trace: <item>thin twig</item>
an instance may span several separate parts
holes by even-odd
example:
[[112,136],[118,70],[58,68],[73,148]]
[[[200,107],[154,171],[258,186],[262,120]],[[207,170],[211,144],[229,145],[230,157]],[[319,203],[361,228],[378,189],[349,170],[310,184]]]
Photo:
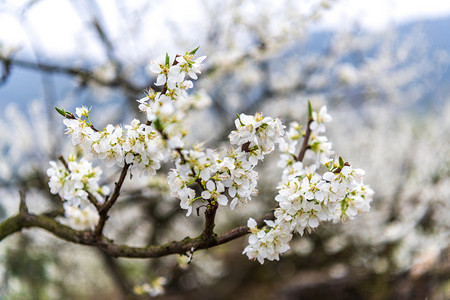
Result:
[[[223,234],[218,237],[217,242],[220,245],[245,235],[249,233],[250,232],[250,228],[244,225],[245,226],[240,226],[233,229]],[[265,224],[264,220],[274,220],[274,211],[276,207],[262,217],[256,220],[258,228],[262,228]]]
[[68,164],[64,158],[60,153],[58,156],[58,160],[62,163],[66,170],[70,173],[70,170]]
[[120,191],[123,183],[126,177],[127,172],[130,166],[130,164],[125,163],[125,164],[120,175],[118,182],[115,183],[115,187],[113,192],[110,198],[102,205],[101,206],[99,210],[99,221],[94,231],[94,236],[97,238],[101,237],[103,229],[107,219],[108,219],[108,213],[111,208],[117,200],[120,194]]
[[296,159],[297,161],[302,162],[304,158],[306,151],[309,147],[309,145],[308,145],[311,132],[310,125],[311,124],[313,120],[310,118],[309,117],[305,134],[303,141],[301,150],[300,150],[299,154]]
[[19,208],[19,214],[26,214],[28,213],[28,209],[26,203],[26,192],[25,188],[22,188],[19,192],[20,201]]

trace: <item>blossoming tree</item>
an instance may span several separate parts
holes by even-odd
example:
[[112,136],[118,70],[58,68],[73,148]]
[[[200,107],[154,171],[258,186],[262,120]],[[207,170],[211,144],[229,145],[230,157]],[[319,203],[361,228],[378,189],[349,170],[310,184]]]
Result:
[[[308,114],[304,127],[293,121],[287,129],[280,119],[257,113],[253,115],[238,114],[233,131],[229,135],[229,145],[220,145],[217,149],[205,147],[201,144],[190,145],[185,141],[188,134],[185,124],[192,112],[205,106],[200,97],[187,94],[201,70],[201,64],[205,57],[194,59],[197,48],[183,55],[176,55],[172,61],[167,53],[164,62],[150,61],[150,70],[157,75],[156,86],[160,87],[159,92],[149,89],[144,98],[138,100],[140,110],[145,116],[145,122],[135,119],[125,126],[108,124],[103,130],[97,129],[90,117],[91,108],[77,107],[75,114],[60,108],[55,109],[65,118],[66,134],[70,136],[72,143],[81,149],[82,157],[78,158],[74,155],[51,162],[47,172],[51,193],[59,196],[63,203],[64,215],[56,213],[34,214],[28,211],[23,190],[19,213],[0,223],[0,240],[25,228],[40,227],[60,238],[75,243],[96,247],[109,256],[135,258],[155,258],[173,254],[192,256],[195,251],[221,245],[250,233],[248,244],[243,251],[250,259],[256,259],[262,264],[267,260],[279,260],[279,256],[290,249],[289,244],[295,234],[302,235],[313,230],[326,221],[339,222],[353,219],[360,213],[369,211],[374,191],[363,183],[364,171],[354,167],[341,157],[336,157],[325,134],[325,124],[332,119],[325,106],[316,111],[308,103]],[[179,207],[186,211],[186,218],[204,211],[204,230],[197,236],[163,244],[138,247],[117,243],[104,233],[105,225],[115,219],[109,220],[111,208],[120,200],[120,191],[128,176],[153,176],[160,172],[165,172],[172,197],[179,200]],[[258,192],[258,165],[278,147],[280,154],[279,167],[282,173],[273,208],[258,219],[249,218],[247,223],[221,234],[215,233],[215,216],[223,209],[238,210],[249,203]],[[102,168],[92,166],[96,159],[103,161],[107,168],[117,167],[122,170],[114,185],[102,184]],[[151,284],[139,287],[136,291],[157,294],[165,280],[160,278]],[[310,164],[303,163],[306,155],[311,157]],[[167,173],[163,167],[171,168]]]

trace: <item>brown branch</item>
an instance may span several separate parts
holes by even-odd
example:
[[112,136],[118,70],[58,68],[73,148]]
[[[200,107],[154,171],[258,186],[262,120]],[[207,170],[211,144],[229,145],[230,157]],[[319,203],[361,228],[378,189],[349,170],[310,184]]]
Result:
[[80,244],[88,245],[92,243],[91,233],[88,231],[78,231],[59,223],[52,218],[45,215],[47,214],[35,215],[31,214],[23,210],[16,215],[11,217],[0,223],[0,241],[8,236],[25,228],[37,227],[45,229],[62,239],[72,242]]
[[13,234],[22,230],[23,226],[21,217],[22,218],[20,214],[18,214],[7,219],[0,223],[0,241],[7,237],[8,236]]
[[68,164],[64,158],[60,153],[58,156],[58,159],[63,165],[68,172],[70,172],[70,170]]
[[[214,247],[228,242],[243,236],[249,233],[249,229],[246,225],[238,227],[217,237],[210,235],[207,239],[203,233],[199,236],[194,238],[187,237],[179,241],[174,241],[161,245],[152,245],[144,247],[133,247],[115,244],[112,240],[101,235],[97,236],[94,232],[87,230],[82,231],[73,229],[58,222],[45,214],[36,215],[28,213],[27,211],[22,211],[0,223],[0,241],[12,234],[26,228],[41,228],[64,240],[78,244],[93,246],[98,248],[108,255],[115,257],[142,258],[156,258],[173,254],[183,254],[194,251]],[[264,220],[273,220],[273,211],[257,220],[258,227],[264,226]],[[212,229],[214,226],[205,226]]]
[[24,188],[19,191],[20,202],[19,207],[19,213],[26,214],[24,213],[28,213],[28,209],[26,203],[26,193],[25,188]]
[[216,202],[213,204],[209,203],[207,204],[207,208],[205,212],[205,223],[204,228],[202,234],[202,236],[205,241],[209,241],[210,240],[215,242],[217,237],[214,233],[215,222],[214,224],[215,219],[216,211],[217,213],[218,203]]
[[104,204],[100,206],[99,213],[99,221],[94,231],[94,235],[98,238],[101,237],[103,229],[107,219],[108,219],[108,213],[111,208],[117,200],[120,194],[120,191],[128,170],[130,166],[130,164],[125,163],[125,164],[120,175],[118,182],[115,183],[115,187],[113,192],[111,196]]
[[10,69],[14,66],[22,67],[27,69],[36,70],[48,73],[58,73],[71,75],[79,78],[83,85],[84,84],[90,81],[102,86],[111,87],[120,87],[124,88],[128,92],[134,94],[140,93],[143,89],[143,88],[137,86],[120,76],[117,76],[111,79],[103,79],[95,75],[93,70],[88,69],[84,68],[74,67],[70,67],[55,65],[44,63],[37,63],[29,61],[17,59],[13,59],[9,57],[0,56],[0,60],[3,64],[8,66],[8,72],[10,72]]
[[[230,231],[223,234],[218,237],[217,242],[220,245],[245,235],[249,233],[250,231],[249,227],[245,226],[240,226],[235,228]],[[257,220],[256,220],[258,228],[262,228],[265,224],[264,220],[274,220],[275,216],[274,217],[274,212],[275,208],[273,209],[262,217]]]
[[309,147],[309,145],[308,144],[311,132],[310,125],[312,122],[313,121],[312,118],[309,118],[308,120],[307,127],[303,141],[301,150],[300,150],[299,154],[296,159],[297,161],[302,162],[304,158],[306,151]]

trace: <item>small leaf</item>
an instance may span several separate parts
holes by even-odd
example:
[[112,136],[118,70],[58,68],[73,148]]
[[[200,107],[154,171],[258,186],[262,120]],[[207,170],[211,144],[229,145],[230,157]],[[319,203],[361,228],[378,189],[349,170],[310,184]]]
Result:
[[190,52],[189,53],[189,54],[194,55],[199,48],[201,46],[199,46]]
[[245,124],[243,124],[240,118],[240,115],[236,113],[236,115],[241,125],[241,126],[245,126]]
[[61,115],[65,117],[66,117],[67,112],[63,109],[61,109],[55,106],[56,111]]
[[162,132],[164,128],[163,129],[163,125],[161,121],[160,122],[160,118],[159,120],[158,118],[153,121],[153,122],[155,129],[159,131],[160,132]]
[[170,64],[170,58],[167,52],[166,51],[165,64],[167,66],[171,65]]
[[312,114],[313,111],[312,108],[310,100],[308,100],[308,116],[311,121],[313,119]]
[[340,155],[339,158],[339,165],[341,169],[344,167],[345,163],[342,157]]

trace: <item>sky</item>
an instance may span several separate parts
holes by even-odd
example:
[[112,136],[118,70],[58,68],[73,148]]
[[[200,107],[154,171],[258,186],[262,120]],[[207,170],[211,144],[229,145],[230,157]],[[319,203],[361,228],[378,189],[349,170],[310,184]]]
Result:
[[[69,3],[69,1],[53,0],[45,0],[37,2],[27,13],[26,18],[19,20],[10,13],[28,0],[8,0],[0,2],[0,44],[9,45],[29,43],[40,45],[42,52],[47,53],[55,52],[64,53],[76,49],[75,43],[81,43],[75,39],[76,33],[82,31],[84,25],[73,8],[78,5],[78,12],[84,13],[82,1]],[[337,0],[328,11],[324,12],[322,20],[315,24],[315,29],[330,29],[350,27],[356,24],[369,31],[378,31],[412,20],[450,16],[450,1],[445,0]],[[151,24],[152,30],[168,30],[163,18],[181,19],[198,15],[199,11],[198,5],[202,1],[165,0],[163,9],[161,5],[152,7],[154,16]],[[108,18],[115,20],[115,13],[111,7],[109,0],[96,0],[97,5]],[[116,31],[120,31],[123,25],[119,21],[111,23]],[[134,0],[126,2],[129,6],[143,1],[144,0]],[[166,6],[170,6],[170,14],[164,10]],[[27,35],[23,33],[25,26],[27,31],[33,33]],[[311,2],[318,2],[321,0],[305,0]],[[335,0],[323,0],[331,3]],[[158,22],[157,16],[163,16]],[[83,48],[89,48],[88,44]]]
[[437,18],[450,15],[450,1],[446,0],[340,0],[335,3],[330,11],[325,14],[321,26],[332,28],[336,28],[336,26],[351,25],[356,19],[360,25],[366,29],[371,30],[383,30],[393,25],[414,20],[428,18]]

